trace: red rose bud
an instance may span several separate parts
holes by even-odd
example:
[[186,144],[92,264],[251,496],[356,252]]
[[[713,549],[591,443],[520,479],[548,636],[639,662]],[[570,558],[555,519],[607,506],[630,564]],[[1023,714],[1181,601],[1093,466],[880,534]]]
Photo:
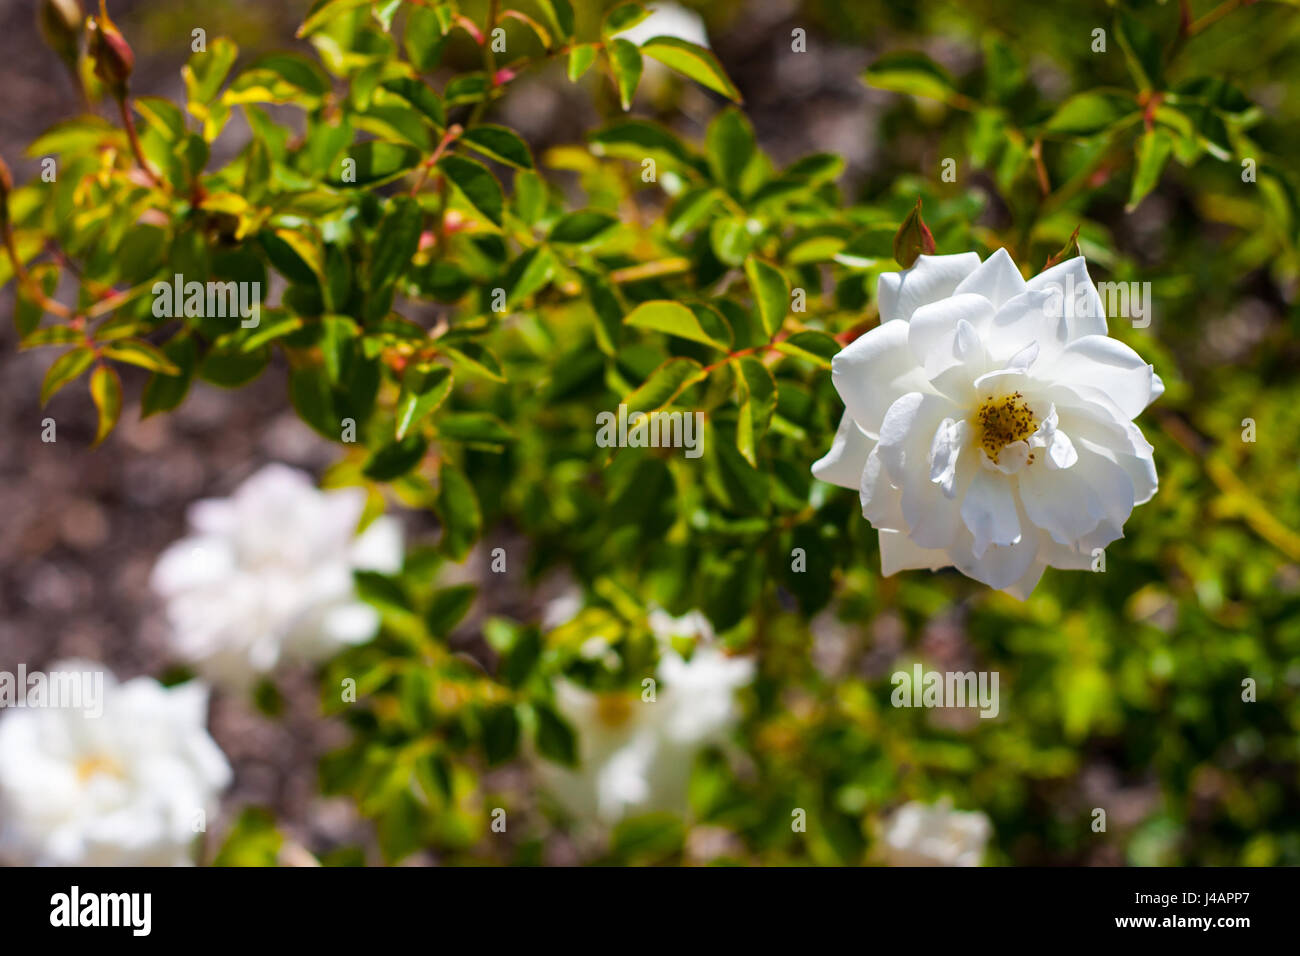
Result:
[[76,63],[83,24],[85,17],[80,0],[41,0],[37,17],[38,27],[47,45],[66,63],[73,67]]
[[894,239],[893,246],[894,259],[905,269],[911,267],[921,254],[932,255],[935,250],[935,243],[932,235],[921,216],[921,201],[919,197],[916,205],[901,225]]
[[94,65],[95,75],[119,98],[125,95],[128,81],[133,69],[134,55],[121,33],[106,19],[92,17],[88,19],[89,53]]

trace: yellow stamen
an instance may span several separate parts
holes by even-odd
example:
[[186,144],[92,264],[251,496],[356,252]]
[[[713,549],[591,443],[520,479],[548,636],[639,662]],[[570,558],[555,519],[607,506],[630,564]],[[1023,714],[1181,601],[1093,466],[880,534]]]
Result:
[[122,766],[114,759],[101,755],[90,755],[79,760],[76,766],[78,780],[84,783],[97,774],[104,774],[121,778],[125,776]]
[[[1034,433],[1038,426],[1036,415],[1025,401],[1022,394],[1018,391],[1000,398],[989,395],[975,412],[972,420],[976,439],[993,462],[997,464],[999,454],[1007,445],[1017,441],[1025,441]],[[1031,453],[1028,462],[1033,463],[1034,457]]]

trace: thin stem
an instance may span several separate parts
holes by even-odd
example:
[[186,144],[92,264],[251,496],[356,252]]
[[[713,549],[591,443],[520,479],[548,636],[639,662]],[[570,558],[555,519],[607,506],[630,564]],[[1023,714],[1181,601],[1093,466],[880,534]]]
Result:
[[40,284],[33,279],[22,262],[17,250],[12,224],[6,218],[3,224],[3,241],[15,276],[26,291],[30,298],[45,310],[65,320],[73,317],[72,310],[47,296]]
[[409,192],[411,196],[416,196],[424,186],[431,172],[452,142],[456,140],[465,130],[458,124],[452,124],[445,132],[432,154],[423,164],[419,176]]
[[166,187],[163,181],[154,170],[144,155],[131,111],[129,97],[123,96],[118,99],[119,110],[136,162],[157,187],[165,189]]
[[1191,23],[1186,32],[1186,36],[1195,36],[1240,7],[1248,4],[1254,0],[1227,0],[1199,19]]

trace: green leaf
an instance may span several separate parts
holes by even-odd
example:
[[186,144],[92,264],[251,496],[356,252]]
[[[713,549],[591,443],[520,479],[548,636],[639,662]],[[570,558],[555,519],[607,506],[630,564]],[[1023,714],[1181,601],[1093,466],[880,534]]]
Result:
[[94,445],[100,444],[114,428],[120,415],[122,404],[122,393],[120,377],[115,369],[102,364],[95,367],[90,380],[90,393],[98,414],[98,423]]
[[144,388],[141,401],[141,416],[147,417],[155,413],[174,409],[183,401],[189,389],[197,361],[197,348],[193,338],[187,332],[181,331],[162,347],[163,353],[171,363],[179,369],[180,375],[156,373],[150,377]]
[[416,467],[426,454],[429,444],[422,434],[408,434],[404,439],[387,444],[379,448],[369,457],[362,470],[365,476],[377,481],[391,481],[404,475]]
[[650,11],[641,4],[636,2],[625,2],[614,7],[604,16],[601,26],[602,35],[608,37],[631,28],[644,20],[650,15]]
[[568,0],[538,0],[538,4],[557,33],[562,40],[568,40],[574,36],[575,24],[574,10]]
[[722,317],[715,311],[706,307],[689,307],[671,300],[653,300],[639,305],[624,318],[624,324],[666,333],[727,351],[731,348],[732,338],[731,331]]
[[94,352],[88,347],[78,347],[70,350],[60,355],[52,364],[48,370],[41,386],[40,402],[43,407],[58,391],[85,372],[94,360]]
[[464,617],[472,605],[477,593],[477,586],[470,584],[464,584],[443,589],[436,592],[425,615],[425,623],[430,633],[435,637],[442,638],[446,637]]
[[742,395],[736,433],[736,447],[751,466],[758,467],[756,448],[768,429],[777,401],[777,385],[771,372],[761,360],[753,356],[746,356],[737,363],[738,381]]
[[571,82],[575,82],[583,76],[590,68],[597,58],[598,47],[594,44],[587,43],[575,45],[571,50],[568,61],[568,77]]
[[728,509],[741,514],[761,514],[767,510],[769,493],[769,477],[749,463],[739,449],[733,436],[726,434],[721,428],[712,428],[708,437],[711,441],[712,450],[708,457],[710,488]]
[[546,246],[535,246],[522,254],[512,263],[503,280],[508,306],[517,306],[541,289],[551,280],[555,269],[555,256]]
[[460,138],[461,142],[480,153],[509,166],[520,169],[532,169],[534,165],[530,150],[524,141],[514,132],[504,127],[486,124],[469,129]]
[[236,77],[222,98],[227,104],[257,103],[264,102],[293,104],[305,109],[314,109],[331,90],[331,84],[327,76],[316,63],[300,55],[287,53],[278,53],[261,57]]
[[880,57],[865,72],[864,79],[871,85],[884,90],[924,97],[950,103],[956,98],[956,89],[951,77],[945,70],[924,54],[912,51],[896,51]]
[[452,184],[459,190],[468,203],[495,225],[501,226],[504,201],[501,186],[491,172],[482,163],[459,156],[449,155],[439,160],[438,167]]
[[1129,199],[1125,210],[1132,211],[1158,183],[1162,172],[1173,148],[1173,140],[1163,129],[1154,128],[1144,133],[1137,145],[1135,167]]
[[516,214],[522,221],[531,226],[535,225],[545,216],[549,202],[549,196],[546,182],[535,171],[528,170],[519,172],[514,178],[512,198]]
[[834,355],[841,351],[841,346],[832,336],[824,332],[812,330],[807,330],[795,334],[777,344],[776,348],[780,352],[812,362],[822,368],[829,369]]
[[548,705],[538,703],[533,705],[533,711],[536,718],[536,744],[540,754],[550,760],[571,767],[577,765],[577,741],[573,729]]
[[646,41],[640,48],[641,54],[653,58],[702,85],[723,95],[737,103],[743,102],[741,95],[721,66],[712,52],[706,48],[675,37],[659,36]]
[[642,56],[636,45],[622,38],[615,38],[609,41],[606,50],[611,69],[615,77],[619,93],[621,106],[624,111],[629,110],[641,76],[643,67]]
[[401,441],[441,405],[451,390],[454,381],[450,370],[442,366],[423,369],[413,366],[405,373],[395,412],[395,439]]
[[413,610],[410,598],[400,583],[392,577],[372,570],[355,570],[353,573],[357,594],[362,600],[382,610],[407,614]]
[[506,378],[501,363],[492,351],[476,342],[470,341],[459,341],[452,343],[439,341],[439,349],[459,365],[476,374],[497,382],[505,382]]
[[789,310],[790,296],[790,285],[784,274],[775,266],[750,255],[745,262],[745,271],[758,311],[761,324],[769,337],[780,329]]
[[1115,95],[1093,92],[1084,92],[1071,97],[1065,101],[1049,119],[1043,129],[1048,133],[1070,136],[1089,136],[1107,129],[1135,111],[1133,101]]
[[734,194],[738,194],[741,178],[754,155],[756,147],[754,131],[747,118],[736,108],[728,108],[717,115],[708,128],[706,136],[706,155],[713,179]]
[[270,353],[268,349],[245,353],[239,349],[221,348],[210,351],[205,357],[198,370],[199,377],[205,381],[226,388],[236,388],[246,384],[256,378],[265,368],[269,361]]
[[[400,177],[417,166],[421,160],[420,150],[413,146],[373,140],[353,145],[335,165],[330,174],[330,182],[338,188],[360,188],[381,185]],[[355,165],[353,170],[348,160]]]
[[169,375],[179,375],[181,371],[164,353],[154,346],[144,341],[133,339],[127,339],[107,343],[102,350],[105,357]]
[[187,96],[187,107],[190,113],[199,119],[206,119],[209,114],[208,106],[215,98],[238,57],[238,47],[226,37],[218,37],[210,40],[206,52],[194,52],[182,70]]
[[463,472],[445,460],[441,465],[440,474],[441,483],[435,508],[443,527],[443,533],[439,546],[440,550],[454,561],[462,560],[478,538],[481,528],[481,515],[475,491]]
[[417,251],[423,226],[423,212],[417,200],[408,196],[397,196],[390,200],[390,205],[379,225],[369,267],[370,294],[373,296],[389,287],[406,270]]
[[558,243],[581,244],[591,242],[619,223],[618,216],[603,210],[587,209],[565,214],[552,228],[547,241]]
[[300,38],[306,37],[323,28],[333,20],[357,8],[368,5],[372,0],[315,0],[297,31],[296,36]]
[[589,140],[598,154],[621,158],[640,160],[648,154],[658,154],[681,166],[691,166],[694,161],[690,151],[682,141],[663,126],[644,120],[631,119],[615,123],[590,135]]
[[643,384],[624,399],[629,411],[649,412],[658,410],[670,404],[686,389],[708,377],[702,365],[691,358],[675,357],[669,359],[653,371]]
[[398,97],[412,106],[440,132],[446,125],[445,111],[441,100],[431,88],[418,79],[403,77],[386,81],[381,84],[381,89]]
[[432,71],[438,67],[447,39],[436,12],[426,7],[407,4],[407,14],[403,37],[403,46],[409,60],[416,70],[423,73]]
[[476,444],[497,445],[513,441],[516,435],[496,416],[485,412],[457,412],[443,415],[438,422],[438,434],[440,438]]
[[513,758],[517,753],[520,734],[520,725],[514,706],[509,704],[503,704],[487,708],[483,715],[483,741],[486,760],[489,766],[495,766]]
[[1160,86],[1164,60],[1163,46],[1158,36],[1144,24],[1126,12],[1120,12],[1115,23],[1115,33],[1125,55],[1126,62],[1135,81],[1142,90],[1151,90]]

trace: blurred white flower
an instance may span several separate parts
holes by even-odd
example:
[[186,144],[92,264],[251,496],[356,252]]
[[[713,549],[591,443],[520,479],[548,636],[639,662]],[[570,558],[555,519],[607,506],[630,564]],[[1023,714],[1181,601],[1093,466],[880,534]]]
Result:
[[886,821],[882,835],[885,861],[894,866],[980,866],[985,846],[991,834],[991,823],[986,815],[977,811],[954,811],[950,799],[946,798],[933,806],[913,801],[897,809]]
[[150,584],[165,601],[172,649],[205,676],[228,687],[243,688],[273,669],[283,659],[313,661],[326,658],[344,647],[372,639],[380,623],[377,611],[356,598],[353,570],[365,569],[391,573],[400,569],[403,555],[401,527],[395,519],[381,515],[358,537],[356,533],[367,495],[360,487],[321,492],[306,473],[273,463],[248,478],[230,498],[201,500],[191,505],[188,516],[193,534],[169,546],[154,567]]
[[536,764],[543,785],[567,812],[585,823],[612,824],[626,816],[653,811],[684,812],[687,801],[687,783],[696,756],[705,746],[722,742],[740,715],[735,692],[753,679],[753,660],[728,656],[715,647],[698,646],[689,661],[667,649],[659,663],[655,700],[649,702],[634,692],[595,693],[562,678],[555,683],[557,709],[577,733],[579,766],[572,770],[541,758]]
[[648,624],[655,637],[661,641],[668,642],[675,638],[698,639],[711,643],[715,636],[711,623],[701,611],[693,610],[679,617],[674,617],[662,608],[652,607],[647,616]]
[[[103,712],[97,719],[76,708],[35,708],[0,712],[0,855],[21,865],[152,866],[190,865],[197,834],[217,808],[217,798],[232,778],[226,758],[205,729],[208,691],[198,680],[167,689],[147,676],[120,684],[105,673]],[[102,665],[74,660],[56,665],[54,670],[103,671]]]
[[657,3],[646,5],[651,14],[640,22],[616,35],[639,46],[652,38],[663,36],[673,37],[705,47],[709,46],[705,24],[701,16],[694,11],[675,3]]
[[1134,350],[1107,335],[1104,309],[1081,256],[1061,263],[1026,282],[1005,250],[1000,249],[981,264],[977,255],[921,256],[908,271],[881,274],[877,295],[881,322],[834,357],[831,376],[846,409],[830,451],[812,467],[817,478],[859,491],[864,516],[879,530],[883,574],[905,569],[955,567],[970,577],[1025,599],[1048,567],[1088,569],[1095,551],[1117,539],[1134,506],[1150,499],[1158,488],[1151,447],[1132,420],[1163,392],[1163,382]]

